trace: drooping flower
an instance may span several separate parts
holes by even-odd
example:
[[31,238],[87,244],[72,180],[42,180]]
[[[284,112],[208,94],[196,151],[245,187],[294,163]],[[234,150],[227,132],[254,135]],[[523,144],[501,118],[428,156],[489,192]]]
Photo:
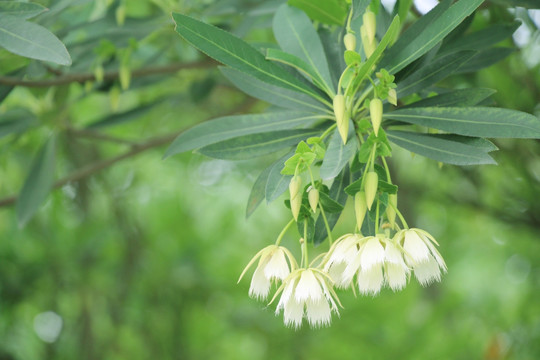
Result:
[[337,287],[344,289],[350,287],[352,279],[344,279],[343,275],[346,268],[354,258],[357,252],[357,244],[361,237],[359,234],[346,234],[336,240],[329,250],[322,264],[324,271],[328,273]]
[[264,248],[255,255],[244,269],[238,281],[239,283],[249,268],[258,260],[258,265],[253,274],[249,291],[249,296],[259,299],[266,299],[270,290],[272,280],[283,280],[294,270],[298,267],[294,257],[287,248],[276,245],[271,245]]
[[447,268],[443,258],[436,248],[437,243],[433,236],[423,230],[414,228],[412,229],[402,230],[397,233],[394,238],[396,243],[402,247],[405,253],[405,261],[408,266],[412,268],[415,276],[421,285],[425,286],[434,281],[440,281],[441,276],[441,272],[446,272]]
[[337,296],[332,287],[332,282],[327,274],[318,269],[312,268],[301,268],[293,271],[285,280],[274,296],[271,302],[273,302],[281,292],[281,297],[276,309],[276,316],[283,310],[284,322],[287,326],[298,328],[302,325],[302,319],[305,317],[312,328],[329,325],[331,321],[331,312],[333,311],[339,314],[337,304],[341,305]]

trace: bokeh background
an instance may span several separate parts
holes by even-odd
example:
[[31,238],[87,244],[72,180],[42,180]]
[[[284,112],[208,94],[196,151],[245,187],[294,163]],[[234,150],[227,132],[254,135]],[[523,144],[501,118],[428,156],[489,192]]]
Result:
[[[67,183],[53,191],[35,217],[23,228],[19,228],[12,204],[0,207],[0,359],[330,359],[540,359],[540,143],[536,140],[496,140],[500,151],[493,154],[499,166],[465,167],[444,166],[396,148],[390,164],[400,191],[400,204],[409,223],[429,231],[437,238],[449,269],[441,282],[422,289],[414,280],[400,293],[385,290],[376,297],[356,297],[350,292],[338,292],[344,308],[328,329],[286,329],[280,316],[274,316],[274,306],[248,298],[249,278],[237,284],[240,272],[256,251],[273,242],[290,215],[280,199],[261,207],[246,221],[245,209],[249,191],[257,175],[272,158],[235,163],[209,159],[197,154],[184,154],[161,160],[167,143],[160,143],[92,174]],[[231,87],[214,67],[177,71],[152,77],[134,77],[132,88],[119,93],[115,83],[88,91],[82,82],[63,87],[32,88],[16,87],[0,106],[1,113],[22,105],[43,121],[41,126],[15,137],[0,138],[0,194],[6,198],[20,189],[29,165],[43,138],[55,128],[54,115],[65,109],[72,132],[61,137],[56,171],[57,179],[84,165],[118,156],[131,145],[78,134],[76,130],[98,122],[99,132],[138,143],[153,136],[168,136],[206,119],[234,111],[259,111],[267,105],[253,101]],[[104,39],[124,49],[132,36],[138,43],[131,61],[132,68],[198,61],[202,57],[175,34],[168,13],[177,10],[219,24],[238,34],[259,42],[272,41],[269,19],[278,1],[200,1],[142,0],[134,1],[76,1],[43,22],[59,32],[75,60],[71,73],[91,72],[100,51],[85,51],[81,43],[98,48]],[[505,45],[517,48],[515,52],[500,63],[476,73],[454,76],[440,86],[494,88],[496,105],[540,114],[540,10],[507,10],[504,1],[487,2],[477,14],[471,28],[478,30],[491,23],[521,18],[525,23]],[[91,42],[90,29],[64,32],[64,28],[113,16],[118,6],[125,6],[128,30],[114,24]],[[3,75],[16,69],[17,57],[1,50],[0,71]],[[338,235],[352,230],[354,218],[343,216],[333,234]],[[291,230],[283,242],[298,255],[298,234]],[[414,12],[424,13],[434,2],[418,1]],[[36,68],[28,73],[28,79],[44,77],[38,65],[24,64]],[[139,109],[132,118],[114,116],[132,109]],[[119,67],[115,57],[104,64],[107,70]],[[54,10],[62,1],[38,1]],[[155,101],[159,104],[143,111],[138,107]],[[327,242],[314,251],[325,251]]]

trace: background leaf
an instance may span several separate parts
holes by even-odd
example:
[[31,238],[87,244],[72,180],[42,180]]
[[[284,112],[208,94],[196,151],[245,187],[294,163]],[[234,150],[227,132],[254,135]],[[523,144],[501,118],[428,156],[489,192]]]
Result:
[[347,14],[346,9],[343,2],[335,0],[289,0],[288,3],[293,6],[304,11],[311,19],[327,24],[334,25],[343,25]]
[[271,202],[278,198],[281,194],[287,190],[290,180],[293,177],[289,175],[283,175],[281,172],[284,166],[285,161],[293,155],[295,151],[291,151],[273,163],[270,171],[266,185],[265,191],[265,195],[267,203]]
[[358,148],[354,133],[354,127],[351,121],[349,127],[349,134],[347,143],[343,144],[342,138],[336,128],[331,136],[327,150],[322,164],[320,170],[320,175],[322,179],[327,180],[336,177],[354,155]]
[[16,17],[20,18],[25,19],[31,18],[47,10],[46,8],[39,4],[35,3],[29,3],[13,1],[0,1],[0,14],[5,14]]
[[470,89],[461,89],[427,98],[410,104],[401,108],[424,107],[445,107],[468,106],[473,106],[478,104],[497,92],[493,89],[477,88],[472,88]]
[[23,186],[19,194],[16,206],[16,212],[19,225],[22,228],[32,217],[46,198],[52,187],[54,182],[55,160],[55,138],[53,135],[45,144],[36,156],[32,164]]
[[22,56],[34,59],[52,62],[62,65],[71,65],[71,58],[64,45],[57,37],[44,27],[30,22],[27,22],[17,17],[0,13],[0,46],[13,53]]

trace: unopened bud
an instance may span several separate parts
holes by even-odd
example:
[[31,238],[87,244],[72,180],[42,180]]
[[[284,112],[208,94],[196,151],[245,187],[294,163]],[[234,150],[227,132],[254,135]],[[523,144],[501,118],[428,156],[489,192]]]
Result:
[[383,110],[382,106],[382,102],[379,98],[375,98],[370,101],[370,114],[371,120],[375,135],[378,136],[378,132],[381,124],[382,118],[382,114]]
[[376,32],[376,17],[374,12],[370,11],[366,11],[363,16],[363,26],[365,26],[366,35],[369,42],[373,42]]
[[372,55],[376,48],[376,43],[375,39],[370,39],[367,34],[366,29],[366,28],[363,24],[360,29],[362,43],[364,51],[366,58],[368,58]]
[[354,202],[354,206],[357,225],[357,226],[360,232],[362,227],[362,226],[366,213],[367,208],[366,195],[364,191],[359,192],[355,194]]
[[388,197],[388,206],[386,210],[386,213],[387,217],[392,229],[394,228],[395,224],[396,213],[397,203],[397,194],[389,194]]
[[109,94],[109,96],[111,109],[114,113],[118,110],[120,99],[120,90],[118,86],[114,86],[110,89]]
[[346,48],[346,50],[355,51],[356,49],[356,37],[355,35],[351,33],[347,33],[344,37],[344,44]]
[[100,64],[94,68],[94,74],[95,80],[99,83],[103,82],[104,78],[104,69],[102,65]]
[[388,102],[393,105],[396,106],[397,106],[397,93],[395,89],[389,89],[388,94]]
[[131,79],[131,71],[128,66],[121,65],[119,69],[119,78],[122,90],[126,90],[129,88]]
[[346,115],[346,111],[345,100],[344,96],[341,94],[337,94],[333,100],[334,112],[336,119],[337,127],[340,135],[344,144],[347,142],[347,139],[349,127],[349,121]]
[[309,192],[308,197],[310,206],[313,212],[316,212],[319,202],[319,192],[316,188],[312,188]]
[[125,5],[121,4],[123,5],[118,6],[115,13],[116,21],[118,26],[122,26],[124,24],[126,16],[126,9]]
[[290,205],[293,216],[296,221],[297,221],[302,202],[302,197],[300,193],[300,189],[302,184],[300,176],[295,175],[291,180],[289,185],[290,199]]
[[374,201],[377,192],[378,186],[378,176],[376,172],[375,171],[371,171],[367,173],[366,174],[365,182],[364,186],[366,199],[366,204],[368,209],[371,210],[372,205]]

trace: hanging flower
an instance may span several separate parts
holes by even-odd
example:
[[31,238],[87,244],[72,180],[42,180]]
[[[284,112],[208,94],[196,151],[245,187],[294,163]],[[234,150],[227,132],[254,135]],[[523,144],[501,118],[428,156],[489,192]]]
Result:
[[357,244],[361,237],[359,234],[346,234],[336,240],[328,252],[321,265],[326,273],[327,272],[337,287],[345,289],[351,286],[351,279],[344,279],[343,274],[345,269],[354,258],[357,251]]
[[438,244],[432,235],[423,230],[414,228],[412,229],[402,230],[397,233],[394,238],[397,244],[401,245],[405,253],[405,260],[408,266],[412,268],[415,276],[421,285],[425,286],[435,281],[440,281],[441,277],[441,271],[446,272],[447,268],[443,258],[435,247]]
[[331,321],[331,312],[333,311],[339,314],[336,303],[341,306],[336,294],[332,287],[332,282],[327,274],[318,269],[312,268],[301,268],[293,271],[285,280],[274,296],[271,302],[273,302],[281,292],[281,297],[276,309],[276,316],[283,310],[284,322],[287,326],[298,328],[302,325],[302,320],[305,316],[309,324],[313,327],[328,326]]
[[249,268],[259,259],[258,265],[254,272],[249,291],[249,296],[259,299],[266,299],[270,290],[272,280],[284,280],[290,273],[290,272],[298,267],[294,257],[287,248],[276,245],[271,245],[264,248],[255,255],[244,269],[238,281],[239,283]]

